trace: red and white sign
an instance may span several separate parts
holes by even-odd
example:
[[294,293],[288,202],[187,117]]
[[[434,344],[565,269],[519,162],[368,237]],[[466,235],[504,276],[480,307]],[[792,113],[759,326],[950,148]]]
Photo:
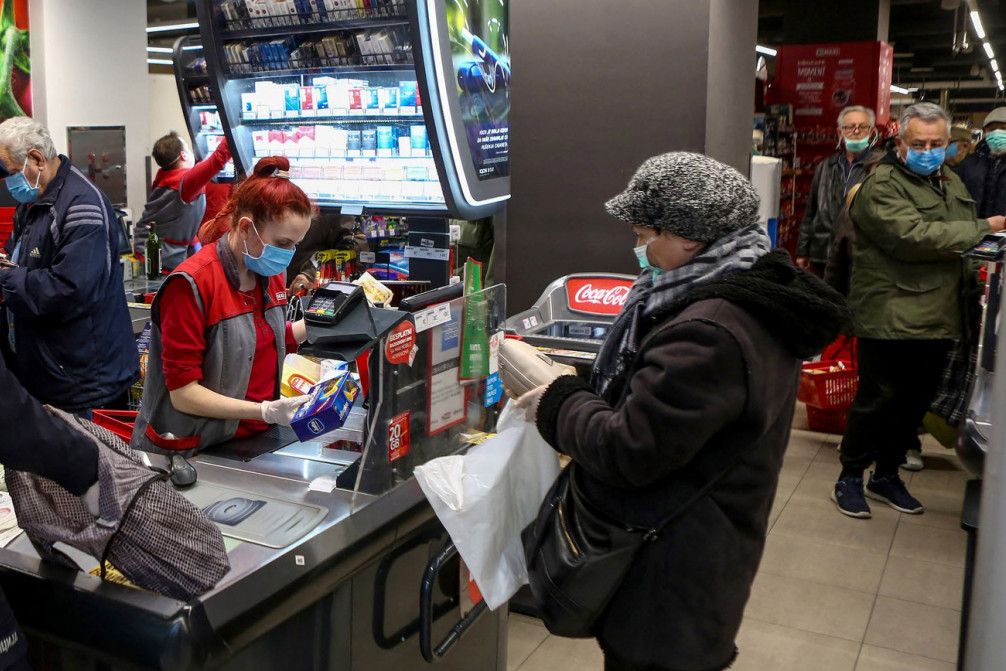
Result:
[[409,431],[410,413],[411,412],[407,411],[394,417],[389,424],[388,435],[389,463],[393,462],[403,457],[408,454],[410,446],[410,435]]
[[581,277],[568,279],[566,283],[567,298],[569,309],[578,312],[597,315],[617,315],[621,310],[630,292],[633,280],[605,277]]
[[412,351],[416,343],[415,326],[409,319],[401,323],[392,330],[387,337],[385,347],[385,354],[389,363],[394,364],[411,363]]

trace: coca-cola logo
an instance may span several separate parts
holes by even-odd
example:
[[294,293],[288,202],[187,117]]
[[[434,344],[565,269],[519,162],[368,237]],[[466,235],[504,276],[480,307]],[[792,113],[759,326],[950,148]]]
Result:
[[567,281],[567,296],[570,310],[599,315],[617,315],[623,307],[631,289],[632,281],[613,278],[574,278]]

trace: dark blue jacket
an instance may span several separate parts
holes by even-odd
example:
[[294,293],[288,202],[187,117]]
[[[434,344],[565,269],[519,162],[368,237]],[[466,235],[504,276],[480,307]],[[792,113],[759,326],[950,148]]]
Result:
[[[102,406],[121,395],[139,377],[138,358],[118,258],[118,236],[112,207],[106,196],[62,155],[58,173],[35,204],[19,206],[15,214],[13,234],[7,244],[7,250],[19,267],[0,271],[0,296],[3,300],[0,321],[0,341],[7,364],[30,393],[43,402],[70,411]],[[14,350],[8,342],[13,318]]]
[[978,218],[986,218],[998,215],[1006,215],[1006,154],[1002,154],[997,157],[993,157],[987,143],[984,139],[976,147],[975,151],[964,159],[957,167],[956,172],[964,182],[971,196],[975,199]]

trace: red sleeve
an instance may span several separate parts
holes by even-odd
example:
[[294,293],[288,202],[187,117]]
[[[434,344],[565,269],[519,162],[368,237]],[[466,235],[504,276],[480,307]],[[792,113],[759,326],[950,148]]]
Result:
[[183,201],[187,203],[193,201],[202,193],[205,186],[220,172],[231,157],[230,150],[225,138],[212,154],[189,170],[181,180],[180,194]]
[[203,379],[202,367],[206,344],[204,329],[204,319],[190,285],[183,279],[176,279],[168,283],[159,299],[163,348],[162,363],[167,389],[171,391]]
[[286,353],[296,353],[299,348],[299,344],[293,334],[293,322],[288,321],[286,324],[286,333],[285,337],[286,343]]

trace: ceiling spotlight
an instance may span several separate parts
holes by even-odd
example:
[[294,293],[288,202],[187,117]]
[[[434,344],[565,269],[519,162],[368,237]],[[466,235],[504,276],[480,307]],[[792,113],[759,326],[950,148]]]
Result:
[[993,49],[990,43],[986,41],[982,45],[990,60],[994,58],[994,54]]
[[776,56],[777,50],[766,46],[760,45],[756,45],[756,52],[770,56]]

